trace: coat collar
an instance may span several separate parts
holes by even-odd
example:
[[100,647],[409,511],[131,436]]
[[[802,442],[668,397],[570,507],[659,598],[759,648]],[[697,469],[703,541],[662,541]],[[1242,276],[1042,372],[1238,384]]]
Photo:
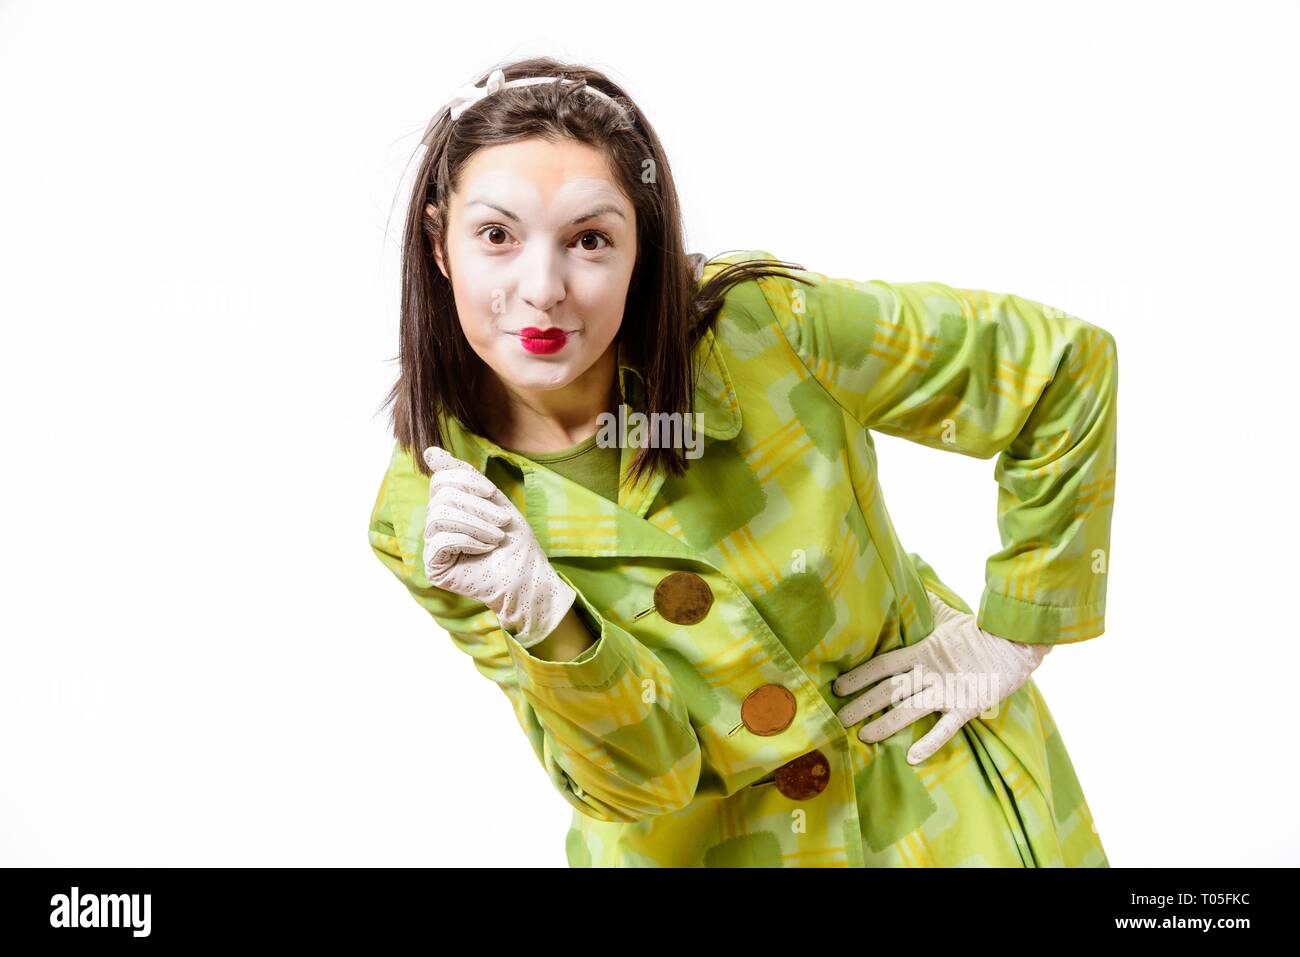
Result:
[[[626,447],[621,450],[619,503],[615,504],[597,493],[588,490],[477,433],[470,432],[456,417],[449,417],[448,450],[483,473],[492,459],[501,457],[524,472],[529,510],[527,517],[534,530],[546,523],[542,509],[562,495],[571,503],[579,503],[596,518],[603,511],[625,509],[643,517],[666,477],[663,469],[655,469],[645,481],[630,489],[624,483],[635,449]],[[714,331],[710,328],[696,346],[693,359],[697,369],[692,411],[702,415],[702,430],[706,436],[718,440],[732,440],[741,430],[741,411],[735,388]],[[618,373],[625,414],[630,415],[638,408],[630,403],[639,398],[644,382],[638,370],[632,365],[624,343],[620,341],[617,348]],[[547,549],[548,554],[585,553]]]

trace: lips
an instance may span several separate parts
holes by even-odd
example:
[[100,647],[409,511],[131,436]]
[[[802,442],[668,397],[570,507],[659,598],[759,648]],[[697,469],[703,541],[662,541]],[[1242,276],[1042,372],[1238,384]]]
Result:
[[557,352],[563,348],[567,340],[569,333],[563,329],[553,328],[543,330],[536,327],[526,327],[518,333],[521,343],[525,349],[531,353],[540,354],[548,354]]

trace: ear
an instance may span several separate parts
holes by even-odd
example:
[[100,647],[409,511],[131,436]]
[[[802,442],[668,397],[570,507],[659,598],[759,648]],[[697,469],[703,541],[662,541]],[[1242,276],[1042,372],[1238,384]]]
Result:
[[444,264],[441,250],[442,240],[442,229],[441,218],[436,207],[432,204],[426,203],[425,214],[430,222],[432,233],[432,243],[434,250],[434,259],[440,271],[450,282],[450,278]]

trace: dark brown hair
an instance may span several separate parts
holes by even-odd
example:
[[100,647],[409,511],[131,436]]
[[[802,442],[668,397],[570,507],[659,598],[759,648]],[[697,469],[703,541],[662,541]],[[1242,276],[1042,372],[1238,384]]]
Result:
[[[491,370],[470,346],[460,326],[451,285],[434,259],[435,244],[451,274],[444,224],[449,221],[449,199],[469,158],[480,148],[531,138],[576,140],[601,151],[636,212],[638,257],[630,282],[628,303],[617,335],[644,382],[642,413],[688,413],[695,386],[693,349],[718,317],[727,290],[742,281],[804,267],[776,260],[753,260],[727,265],[696,291],[692,260],[684,250],[682,219],[670,166],[656,133],[625,92],[599,71],[542,57],[522,60],[500,66],[506,80],[528,76],[555,76],[579,82],[540,84],[504,89],[474,104],[453,124],[445,107],[432,120],[422,142],[427,148],[414,182],[403,235],[398,377],[382,406],[392,405],[390,421],[395,438],[425,474],[430,474],[421,454],[430,445],[445,447],[442,417],[453,416],[472,433],[487,435],[477,404]],[[639,449],[630,470],[633,484],[658,464],[674,475],[683,475],[688,464],[681,449],[648,445]],[[611,96],[627,115],[605,99],[580,92],[585,84]],[[436,217],[426,214],[426,204],[436,207]]]

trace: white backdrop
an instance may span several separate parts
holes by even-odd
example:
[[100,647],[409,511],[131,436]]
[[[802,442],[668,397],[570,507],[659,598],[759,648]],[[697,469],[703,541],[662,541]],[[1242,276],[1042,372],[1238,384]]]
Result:
[[[1120,433],[1106,634],[1052,653],[1035,676],[1061,729],[1113,866],[1296,864],[1294,703],[1297,672],[1294,431],[1300,145],[1295,5],[1281,3],[605,4],[579,15],[573,5],[12,3],[0,5],[0,228],[6,532],[0,683],[0,864],[49,866],[563,864],[569,806],[551,787],[500,691],[480,675],[370,552],[365,525],[393,442],[378,408],[394,375],[403,175],[428,118],[458,87],[501,60],[542,53],[592,64],[626,85],[662,136],[679,182],[693,251],[760,248],[833,276],[945,283],[1015,293],[1063,308],[1113,332],[1120,360]],[[993,464],[880,436],[881,480],[899,534],[975,607],[987,555],[998,548]]]

